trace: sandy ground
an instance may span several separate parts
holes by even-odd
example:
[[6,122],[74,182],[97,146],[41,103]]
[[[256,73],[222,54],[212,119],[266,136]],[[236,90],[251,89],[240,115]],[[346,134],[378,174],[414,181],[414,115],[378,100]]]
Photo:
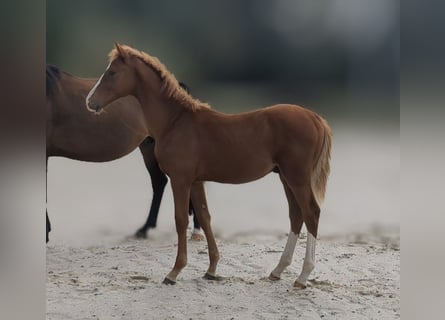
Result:
[[[47,319],[297,319],[395,319],[399,317],[400,252],[398,242],[389,238],[384,241],[341,239],[319,240],[317,248],[317,266],[310,279],[314,280],[306,290],[294,290],[291,285],[300,271],[304,255],[304,247],[297,248],[293,263],[277,283],[265,279],[275,266],[284,247],[285,236],[249,237],[218,241],[222,258],[219,264],[218,274],[227,278],[219,282],[201,279],[208,265],[206,243],[189,241],[189,263],[180,276],[176,286],[167,286],[160,283],[172,266],[176,249],[173,243],[174,233],[160,238],[141,241],[128,240],[111,245],[76,248],[55,245],[48,248],[48,307]],[[299,244],[304,245],[306,240],[300,239]]]
[[48,211],[54,228],[47,249],[47,319],[55,319],[350,319],[396,319],[400,317],[399,182],[399,158],[398,135],[382,130],[375,132],[362,127],[349,131],[336,129],[331,165],[332,169],[326,200],[322,208],[319,236],[316,253],[316,267],[309,279],[315,279],[306,290],[294,290],[291,286],[301,270],[306,238],[299,239],[293,263],[276,283],[265,279],[276,264],[284,247],[289,226],[286,201],[278,177],[272,174],[254,183],[237,186],[208,183],[206,187],[213,226],[221,254],[218,274],[227,278],[217,283],[202,279],[208,263],[206,243],[189,241],[188,265],[180,275],[176,286],[164,286],[161,282],[172,266],[176,254],[172,196],[168,186],[161,208],[157,229],[151,231],[147,240],[135,240],[130,237],[145,220],[151,198],[151,186],[140,155],[136,152],[120,160],[102,164],[93,164],[61,159],[50,159],[48,177]]

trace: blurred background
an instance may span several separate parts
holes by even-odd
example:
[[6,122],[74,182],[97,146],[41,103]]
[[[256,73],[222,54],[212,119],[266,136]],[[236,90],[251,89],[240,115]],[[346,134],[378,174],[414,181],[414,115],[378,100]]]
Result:
[[[277,103],[299,104],[318,112],[327,119],[333,130],[332,169],[320,224],[320,237],[351,234],[398,233],[400,220],[399,203],[400,160],[399,135],[399,42],[400,22],[399,1],[383,0],[277,1],[229,0],[216,2],[202,1],[120,1],[116,0],[74,1],[46,0],[46,60],[70,73],[83,77],[100,77],[107,64],[107,55],[115,41],[133,46],[159,58],[176,77],[190,87],[193,96],[210,104],[214,109],[229,113],[246,111]],[[145,220],[151,200],[151,184],[140,154],[137,150],[124,158],[104,164],[93,164],[58,158],[49,160],[48,177],[48,212],[53,224],[52,241],[73,244],[94,244],[132,234]],[[254,183],[237,186],[206,183],[214,230],[220,238],[249,233],[261,234],[288,232],[287,204],[278,176],[272,174]],[[158,229],[151,234],[174,231],[172,194],[167,186],[159,217]]]

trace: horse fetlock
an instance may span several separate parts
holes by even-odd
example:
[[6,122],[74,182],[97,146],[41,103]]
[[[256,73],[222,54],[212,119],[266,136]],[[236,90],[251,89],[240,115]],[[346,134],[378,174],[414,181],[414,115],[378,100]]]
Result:
[[284,267],[288,267],[292,262],[292,257],[283,257],[280,262],[280,266],[281,265]]
[[192,232],[191,236],[191,240],[196,241],[203,241],[205,240],[205,236],[201,233]]
[[187,259],[180,259],[175,265],[175,269],[180,271],[181,270],[187,265]]

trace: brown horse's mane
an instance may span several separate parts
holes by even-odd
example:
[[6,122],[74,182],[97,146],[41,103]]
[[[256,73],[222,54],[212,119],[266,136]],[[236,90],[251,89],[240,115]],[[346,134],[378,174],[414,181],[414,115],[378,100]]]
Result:
[[57,86],[57,81],[59,80],[61,71],[57,66],[49,64],[46,64],[46,95],[47,97],[51,95],[53,93]]
[[[161,79],[162,83],[162,91],[170,98],[176,101],[185,107],[194,111],[204,108],[211,108],[208,104],[202,102],[192,97],[186,90],[182,88],[173,74],[167,70],[167,68],[155,57],[126,45],[119,45],[120,49],[124,51],[127,55],[139,58],[141,60],[155,71]],[[108,55],[110,63],[121,56],[120,52],[115,47]]]

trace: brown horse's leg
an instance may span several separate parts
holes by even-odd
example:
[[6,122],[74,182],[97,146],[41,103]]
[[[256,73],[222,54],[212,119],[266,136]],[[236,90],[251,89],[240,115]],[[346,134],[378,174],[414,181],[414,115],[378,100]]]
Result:
[[[46,211],[46,243],[48,243],[49,239],[49,233],[51,230],[51,224],[48,215],[47,208]],[[48,194],[47,180],[48,162],[48,157],[46,157],[46,194],[46,207],[47,205],[47,192]]]
[[[193,228],[191,236],[191,240],[196,241],[203,241],[205,238],[201,231],[201,227],[198,219],[196,214],[196,210],[195,210],[191,198],[190,202],[189,213],[190,216],[193,215]],[[192,189],[193,191],[193,187],[192,185]],[[200,205],[198,204],[197,204],[198,206]]]
[[216,280],[216,269],[219,258],[219,253],[213,233],[211,227],[211,220],[206,200],[205,191],[204,187],[202,182],[197,182],[192,185],[191,191],[191,195],[192,201],[194,205],[196,215],[204,232],[207,239],[209,254],[210,265],[204,277],[211,280]]
[[174,266],[170,273],[166,277],[163,282],[165,284],[175,284],[177,276],[187,263],[187,238],[186,234],[188,222],[188,213],[190,194],[190,185],[185,183],[176,181],[172,178],[171,183],[173,193],[175,208],[175,217],[176,229],[178,237],[178,247],[176,259]]
[[298,278],[294,283],[294,287],[301,288],[305,288],[307,279],[315,266],[315,247],[318,228],[320,209],[313,196],[310,184],[299,186],[293,188],[294,195],[301,209],[303,220],[306,226],[308,232],[307,235],[306,252],[302,270]]
[[269,279],[274,281],[279,280],[282,272],[291,264],[293,257],[297,240],[302,227],[303,222],[301,212],[299,207],[296,201],[292,191],[285,180],[281,174],[280,178],[283,184],[286,196],[288,201],[289,207],[289,215],[291,227],[287,241],[279,262],[275,269],[271,273],[269,276]]
[[162,172],[156,159],[154,153],[154,148],[155,142],[151,137],[147,137],[139,146],[139,148],[143,156],[144,163],[150,175],[153,192],[153,197],[148,217],[145,224],[136,232],[135,236],[138,238],[147,238],[147,230],[150,228],[155,228],[157,221],[160,205],[163,195],[165,186],[168,182],[166,175]]

